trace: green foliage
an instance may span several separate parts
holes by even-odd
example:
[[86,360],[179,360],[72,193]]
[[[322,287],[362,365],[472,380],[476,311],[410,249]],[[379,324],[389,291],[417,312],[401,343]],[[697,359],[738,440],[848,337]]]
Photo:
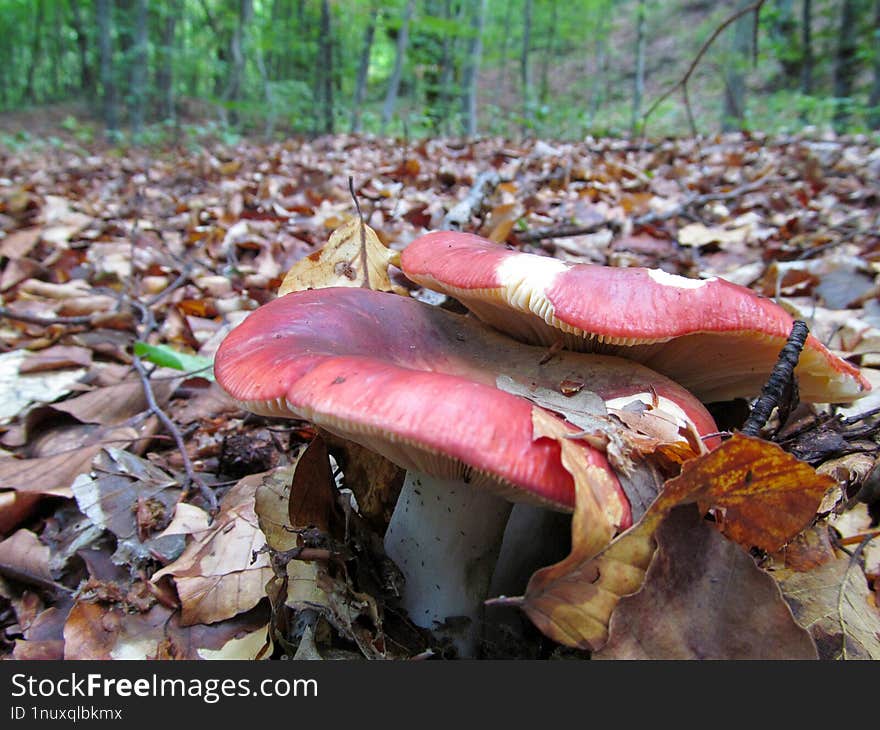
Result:
[[166,345],[152,345],[138,340],[134,345],[134,352],[138,357],[157,365],[191,373],[213,380],[213,359],[180,352]]
[[[405,0],[381,3],[376,0],[329,1],[330,34],[321,42],[321,0],[251,0],[252,14],[242,17],[243,0],[182,0],[172,3],[148,3],[145,87],[138,87],[137,7],[142,0],[112,0],[105,75],[102,70],[99,0],[0,0],[0,110],[12,111],[59,102],[86,102],[86,115],[77,110],[62,115],[61,129],[76,143],[89,146],[104,136],[113,144],[196,144],[207,136],[234,141],[240,134],[313,134],[323,129],[327,93],[320,80],[329,72],[335,129],[346,129],[351,115],[366,26],[373,16],[376,21],[360,118],[363,131],[376,134],[381,128],[381,110],[395,59]],[[488,0],[478,94],[479,126],[481,133],[559,137],[627,133],[631,125],[636,0],[533,0],[529,49],[524,49],[524,0]],[[692,107],[700,132],[717,130],[725,88],[722,70],[736,65],[747,77],[749,98],[761,100],[747,105],[744,124],[769,131],[831,125],[835,105],[831,95],[841,3],[830,0],[813,0],[813,95],[800,92],[800,74],[805,59],[800,0],[768,0],[762,8],[757,66],[730,51],[729,35],[722,34],[702,61],[691,82]],[[476,33],[472,19],[480,0],[418,0],[411,23],[397,106],[387,133],[412,136],[462,134],[469,50]],[[685,0],[647,0],[646,92],[643,109],[681,77],[703,43],[736,5]],[[880,43],[869,3],[862,2],[858,16],[856,61],[859,72],[852,98],[844,100],[851,132],[867,128],[880,114],[870,114],[869,97]],[[679,95],[653,112],[647,128],[650,134],[683,134],[690,129]],[[146,123],[135,138],[128,128],[142,107]],[[33,141],[7,135],[1,139],[8,147]],[[527,62],[531,89],[523,89],[523,62]],[[113,111],[117,127],[101,129]]]

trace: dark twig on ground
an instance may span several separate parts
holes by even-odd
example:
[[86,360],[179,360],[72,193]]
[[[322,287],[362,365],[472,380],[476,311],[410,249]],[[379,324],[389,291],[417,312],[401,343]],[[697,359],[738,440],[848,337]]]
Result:
[[138,356],[134,354],[132,363],[140,378],[149,409],[159,420],[174,440],[181,456],[188,483],[183,484],[186,492],[190,485],[194,485],[208,506],[210,514],[214,515],[218,512],[219,508],[216,496],[211,488],[205,484],[196,471],[187,452],[182,434],[176,425],[158,404],[155,398],[150,380],[142,361]]
[[[732,200],[754,191],[767,187],[773,181],[763,178],[730,190],[722,192],[707,193],[689,196],[676,207],[662,212],[652,212],[632,219],[632,226],[639,227],[659,223],[685,214],[690,208],[704,205],[710,202]],[[604,220],[586,225],[563,225],[531,230],[517,235],[517,240],[522,243],[530,243],[552,238],[560,238],[591,234],[607,228],[616,233],[622,229],[622,221],[612,220]]]
[[0,307],[0,319],[3,318],[26,323],[44,326],[59,325],[87,325],[91,323],[93,319],[93,315],[85,315],[61,317],[44,317],[14,312],[4,307]]
[[793,403],[797,400],[794,372],[809,332],[807,325],[803,321],[795,320],[788,341],[780,352],[777,363],[770,375],[741,430],[744,435],[757,436],[768,421],[774,407],[778,407],[780,414],[780,422],[784,423]]

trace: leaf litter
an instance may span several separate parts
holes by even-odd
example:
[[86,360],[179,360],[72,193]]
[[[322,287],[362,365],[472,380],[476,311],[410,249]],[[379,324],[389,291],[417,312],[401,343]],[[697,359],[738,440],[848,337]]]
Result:
[[[331,462],[296,473],[316,430],[307,423],[259,418],[237,410],[203,371],[224,334],[256,307],[289,289],[335,284],[369,286],[455,307],[409,284],[393,267],[396,253],[417,235],[455,223],[503,244],[572,261],[657,268],[692,277],[722,276],[778,298],[822,340],[880,384],[876,172],[869,144],[859,140],[729,136],[644,143],[607,139],[580,144],[484,139],[459,149],[440,139],[401,146],[355,136],[213,146],[195,154],[131,149],[115,155],[69,147],[51,156],[37,148],[0,152],[6,174],[0,185],[0,550],[0,603],[9,604],[0,651],[17,658],[411,657],[444,650],[397,609],[398,573],[381,551],[381,534],[403,477],[400,469],[327,435]],[[871,487],[877,450],[876,395],[845,408],[803,407],[784,424],[772,422],[759,439],[730,438],[717,453],[667,455],[663,465],[682,463],[680,476],[646,491],[643,520],[621,535],[577,529],[592,507],[579,501],[573,522],[572,556],[535,574],[523,600],[529,612],[544,615],[547,637],[531,635],[525,656],[557,656],[561,644],[595,650],[597,658],[757,657],[879,658],[877,536],[880,490]],[[678,426],[657,414],[623,413],[632,440],[644,453]],[[583,577],[598,566],[621,582],[597,604]],[[351,175],[364,217],[369,273],[364,272],[359,226],[347,185]],[[720,603],[715,575],[726,570],[743,605]],[[220,501],[215,514],[193,483],[195,475]],[[588,411],[578,417],[597,433],[608,414]],[[151,401],[177,429],[185,454],[151,407]],[[131,367],[136,355],[147,360],[146,381]],[[273,455],[247,458],[248,442]]]

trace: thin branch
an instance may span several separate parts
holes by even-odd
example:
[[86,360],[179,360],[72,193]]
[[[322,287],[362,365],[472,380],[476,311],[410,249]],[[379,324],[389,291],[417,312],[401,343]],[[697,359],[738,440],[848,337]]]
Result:
[[93,319],[93,315],[86,315],[62,317],[42,317],[14,312],[4,307],[0,307],[0,318],[3,318],[26,323],[44,326],[59,325],[87,325],[91,323]]
[[687,85],[692,75],[705,54],[722,32],[730,25],[741,17],[751,12],[755,12],[757,24],[758,15],[766,0],[755,0],[757,1],[734,12],[719,25],[704,43],[691,63],[682,78],[656,99],[642,116],[642,124],[643,134],[649,117],[661,103],[671,96],[676,90],[682,90],[692,134],[697,135],[689,100]]
[[146,400],[150,410],[160,421],[173,438],[180,453],[188,482],[184,486],[185,492],[191,483],[196,486],[199,492],[208,505],[210,514],[214,515],[219,511],[219,507],[216,496],[211,488],[207,486],[195,470],[191,460],[186,450],[183,437],[176,425],[158,404],[155,397],[149,377],[139,356],[133,355],[133,365],[140,378]]
[[[771,182],[764,178],[725,192],[715,192],[689,196],[680,204],[674,208],[660,213],[652,212],[632,219],[632,224],[637,227],[659,223],[684,214],[691,207],[704,205],[710,202],[731,200],[766,187]],[[551,238],[559,238],[590,234],[609,227],[615,233],[621,229],[621,222],[614,220],[606,220],[587,225],[565,225],[536,229],[517,235],[517,241],[524,243],[529,243]]]
[[364,217],[359,204],[359,201],[354,189],[353,176],[348,177],[349,190],[357,211],[359,219],[360,245],[361,260],[363,268],[363,288],[370,289],[369,268],[369,262],[366,243],[366,234]]

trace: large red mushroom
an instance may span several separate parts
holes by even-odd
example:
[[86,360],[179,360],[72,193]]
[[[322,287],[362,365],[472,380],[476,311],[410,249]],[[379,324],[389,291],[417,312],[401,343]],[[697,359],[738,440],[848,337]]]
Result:
[[[718,278],[694,279],[673,275],[659,269],[610,267],[568,263],[553,258],[514,251],[472,234],[444,231],[429,233],[413,241],[401,254],[401,268],[410,280],[458,299],[481,319],[496,328],[526,342],[550,345],[559,342],[570,349],[619,355],[640,362],[680,383],[705,403],[758,395],[792,329],[793,319],[780,305],[746,288]],[[857,368],[836,356],[811,335],[806,342],[796,373],[802,398],[812,402],[848,402],[871,388]]]
[[[636,363],[611,357],[564,352],[548,361],[544,348],[531,347],[494,332],[478,322],[401,296],[353,288],[331,288],[289,293],[257,309],[222,342],[215,359],[216,381],[247,410],[271,416],[299,417],[375,451],[409,471],[385,538],[386,550],[406,575],[404,605],[415,622],[428,627],[451,616],[467,616],[476,627],[512,501],[527,502],[570,512],[574,503],[574,478],[562,461],[559,441],[534,435],[533,414],[538,407],[516,389],[559,390],[562,384],[576,382],[595,396],[595,422],[614,423],[608,412],[632,412],[673,425],[674,440],[700,451],[700,438],[715,431],[714,423],[701,404],[679,385]],[[601,427],[589,435],[547,411],[573,439],[593,493],[612,531],[626,528],[640,514],[651,495],[638,494],[625,465],[608,463]],[[473,635],[458,646],[468,654]],[[500,382],[515,382],[513,390],[500,389]]]

